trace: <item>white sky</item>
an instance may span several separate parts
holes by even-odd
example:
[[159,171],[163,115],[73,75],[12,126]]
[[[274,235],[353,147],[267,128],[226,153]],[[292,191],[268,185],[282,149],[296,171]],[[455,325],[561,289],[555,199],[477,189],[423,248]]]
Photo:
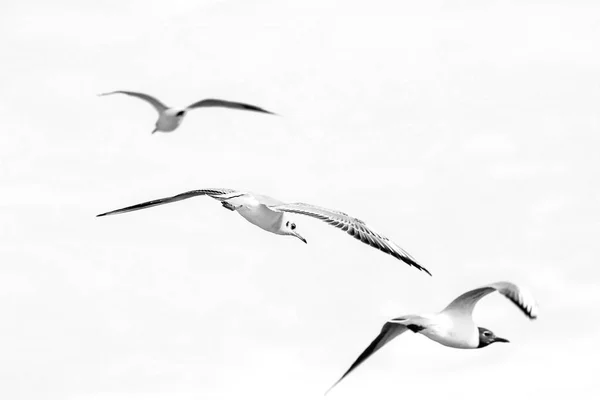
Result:
[[[430,2],[369,0],[172,1],[20,1],[0,5],[0,261],[0,397],[4,399],[143,400],[218,399],[318,399],[378,333],[385,319],[403,314],[439,310],[463,291],[501,279],[527,286],[540,302],[541,318],[532,323],[501,296],[489,296],[477,308],[477,323],[512,341],[476,351],[448,349],[417,335],[404,335],[379,352],[328,395],[330,399],[400,398],[523,399],[592,396],[600,391],[595,357],[600,350],[600,291],[597,244],[600,233],[599,201],[600,3],[592,1],[440,1]],[[400,244],[433,273],[433,279],[315,220],[299,216],[295,220],[309,243],[265,233],[207,197],[106,219],[93,218],[97,213],[180,192],[204,187],[230,187],[339,209],[361,218]],[[135,90],[153,94],[169,105],[183,106],[207,96],[247,102],[281,113],[282,117],[215,109],[193,111],[173,134],[150,135],[156,115],[149,106],[127,96],[95,97],[110,90]]]

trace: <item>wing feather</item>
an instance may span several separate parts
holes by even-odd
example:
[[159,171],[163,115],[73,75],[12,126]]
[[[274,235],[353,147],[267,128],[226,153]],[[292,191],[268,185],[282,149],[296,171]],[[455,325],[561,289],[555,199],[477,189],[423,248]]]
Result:
[[382,328],[380,333],[364,351],[359,356],[345,373],[327,390],[326,394],[334,388],[338,384],[349,374],[377,351],[396,337],[406,331],[408,329],[403,325],[390,322],[386,322]]
[[201,189],[186,192],[170,197],[153,200],[127,207],[107,212],[97,215],[97,217],[125,213],[139,210],[179,201],[198,196],[207,195],[218,199],[222,196],[238,192],[230,189]]
[[195,108],[210,107],[218,107],[234,109],[250,111],[265,113],[275,115],[274,113],[259,107],[252,105],[244,103],[227,101],[218,99],[204,99],[188,106],[187,109],[190,110]]
[[114,92],[103,93],[98,96],[103,96],[115,94],[123,94],[139,98],[151,104],[156,110],[159,114],[169,108],[157,99],[149,95],[142,93],[138,92],[126,91],[112,91]]
[[444,310],[444,311],[471,315],[478,301],[490,293],[497,291],[513,302],[525,315],[531,319],[536,319],[538,315],[538,306],[534,299],[525,289],[521,288],[514,284],[509,282],[497,282],[475,289],[471,290],[461,295],[451,302]]
[[431,275],[429,271],[421,265],[409,254],[392,241],[371,229],[360,219],[352,217],[345,213],[303,203],[291,203],[269,207],[275,210],[304,215],[316,218],[344,231],[355,238],[366,244],[392,256]]

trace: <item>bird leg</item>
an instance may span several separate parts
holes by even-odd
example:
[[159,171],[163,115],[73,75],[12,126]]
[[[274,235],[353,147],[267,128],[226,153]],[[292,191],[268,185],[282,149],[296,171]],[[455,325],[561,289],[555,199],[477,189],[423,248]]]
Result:
[[422,327],[424,326],[420,326],[415,324],[410,324],[405,326],[410,330],[415,333],[417,333],[426,328]]
[[242,205],[236,206],[233,205],[225,201],[222,201],[221,203],[223,207],[231,211],[235,211],[240,208],[242,207]]

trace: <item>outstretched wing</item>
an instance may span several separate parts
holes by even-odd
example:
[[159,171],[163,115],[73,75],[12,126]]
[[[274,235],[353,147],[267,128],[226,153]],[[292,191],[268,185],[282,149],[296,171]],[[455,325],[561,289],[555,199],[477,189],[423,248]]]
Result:
[[207,107],[218,107],[251,111],[264,113],[276,115],[274,113],[256,106],[248,104],[223,100],[215,99],[205,99],[194,103],[187,107],[188,110],[196,108]]
[[364,351],[360,355],[338,381],[337,381],[327,390],[326,394],[334,388],[338,384],[349,374],[377,351],[393,339],[407,330],[408,329],[404,325],[391,322],[384,323],[384,325],[380,333]]
[[305,215],[319,219],[329,224],[341,229],[362,242],[393,256],[394,257],[431,275],[429,271],[423,267],[409,254],[392,241],[376,232],[370,228],[362,221],[339,211],[331,210],[320,207],[302,203],[294,203],[292,204],[285,204],[269,207],[275,210]]
[[495,291],[498,291],[510,300],[527,316],[531,319],[536,319],[538,314],[538,308],[536,302],[530,293],[514,284],[509,282],[497,282],[467,292],[458,297],[449,304],[442,312],[450,312],[459,313],[467,315],[472,315],[473,310],[478,301],[487,295]]
[[230,189],[201,189],[199,190],[195,190],[183,193],[170,197],[163,198],[149,201],[135,205],[99,214],[97,217],[125,213],[147,208],[161,205],[184,200],[192,197],[206,195],[219,199],[224,197],[219,197],[237,192]]
[[149,95],[143,93],[128,91],[114,91],[111,92],[99,94],[99,96],[103,96],[115,94],[123,94],[139,98],[151,104],[156,110],[159,114],[168,108],[168,107],[161,102],[157,99]]

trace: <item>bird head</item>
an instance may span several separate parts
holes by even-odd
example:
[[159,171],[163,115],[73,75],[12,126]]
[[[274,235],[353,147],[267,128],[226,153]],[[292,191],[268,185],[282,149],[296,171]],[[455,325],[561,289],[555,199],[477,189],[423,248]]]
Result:
[[296,230],[296,224],[292,221],[285,219],[283,220],[286,221],[282,223],[281,231],[283,235],[288,235],[296,237],[305,243],[307,243],[306,239],[303,238]]
[[496,342],[509,343],[509,340],[499,337],[497,337],[494,333],[487,329],[482,327],[478,327],[479,333],[479,343],[478,348],[482,348]]

